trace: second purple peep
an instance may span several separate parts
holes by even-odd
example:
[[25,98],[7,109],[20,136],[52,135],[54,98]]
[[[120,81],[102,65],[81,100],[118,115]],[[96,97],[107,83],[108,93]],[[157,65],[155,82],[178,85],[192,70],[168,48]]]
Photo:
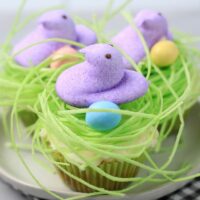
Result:
[[[172,40],[172,36],[168,28],[168,24],[166,19],[160,12],[156,12],[148,10],[143,10],[138,13],[134,19],[134,23],[136,27],[141,33],[143,36],[147,46],[150,49],[156,43],[163,38],[167,39]],[[133,28],[130,24],[129,26],[124,29],[115,36],[112,40],[113,44],[114,44],[122,50],[129,56],[137,63],[139,63],[146,55],[142,42],[138,34]],[[124,57],[124,62],[126,66],[126,68],[133,68],[130,62],[125,58]]]
[[[57,50],[67,44],[63,42],[51,41],[35,45],[33,44],[49,39],[53,38],[64,39],[78,42],[82,44],[87,46],[93,44],[97,42],[96,34],[91,30],[83,25],[75,25],[72,19],[62,10],[54,10],[56,11],[51,11],[44,14],[39,18],[38,24],[36,28],[14,47],[13,54],[19,53],[15,57],[16,62],[22,66],[27,67],[35,66],[39,64]],[[26,48],[30,46],[30,48]],[[77,47],[72,47],[75,48]]]

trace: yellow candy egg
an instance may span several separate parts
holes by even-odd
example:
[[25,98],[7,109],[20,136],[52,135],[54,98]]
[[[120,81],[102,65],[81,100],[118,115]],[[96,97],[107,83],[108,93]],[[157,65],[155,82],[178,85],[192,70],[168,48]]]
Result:
[[175,43],[171,41],[167,40],[161,40],[152,47],[150,54],[152,62],[156,65],[160,67],[165,67],[170,65],[173,64],[176,60],[179,54],[179,51]]

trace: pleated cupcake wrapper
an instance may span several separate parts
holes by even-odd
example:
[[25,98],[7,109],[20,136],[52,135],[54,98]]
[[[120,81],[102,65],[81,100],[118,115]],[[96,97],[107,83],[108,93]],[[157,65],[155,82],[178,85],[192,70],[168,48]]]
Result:
[[[93,169],[89,167],[87,167],[83,170],[79,169],[76,165],[73,164],[65,165],[60,164],[60,167],[64,170],[58,169],[59,173],[65,183],[72,189],[76,191],[84,193],[89,193],[94,192],[96,191],[83,184],[72,178],[65,173],[64,172],[65,170],[77,177],[85,181],[90,184],[99,188],[103,188],[107,190],[111,190],[113,191],[122,189],[127,187],[130,183],[126,182],[123,182],[113,181],[101,175]],[[98,167],[100,168],[107,173],[115,177],[126,178],[136,177],[138,171],[138,167],[128,163],[115,161],[103,161]],[[61,162],[60,157],[59,160]]]

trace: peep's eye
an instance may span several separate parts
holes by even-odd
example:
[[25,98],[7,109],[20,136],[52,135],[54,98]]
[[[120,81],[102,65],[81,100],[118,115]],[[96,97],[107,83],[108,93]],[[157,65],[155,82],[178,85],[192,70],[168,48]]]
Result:
[[111,59],[112,57],[112,55],[110,54],[106,54],[105,57],[107,59]]
[[159,16],[162,16],[162,13],[158,13]]
[[112,47],[114,47],[113,44],[108,44]]
[[66,15],[62,15],[63,20],[64,19],[67,19],[67,16]]

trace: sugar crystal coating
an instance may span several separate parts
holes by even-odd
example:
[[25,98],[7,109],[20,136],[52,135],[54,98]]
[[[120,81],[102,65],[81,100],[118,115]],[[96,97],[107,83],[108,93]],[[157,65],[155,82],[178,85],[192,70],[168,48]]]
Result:
[[133,71],[125,69],[121,53],[113,47],[107,44],[96,44],[87,47],[81,50],[80,52],[84,53],[86,60],[83,62],[68,69],[61,73],[57,80],[56,85],[56,91],[59,97],[67,103],[79,107],[86,107],[90,105],[95,102],[104,100],[112,102],[118,104],[129,102],[134,100],[142,96],[146,93],[148,88],[148,84],[146,80],[140,73]]
[[[75,25],[72,19],[62,10],[54,10],[56,11],[51,11],[44,14],[39,18],[37,27],[21,41],[17,44],[15,46],[13,50],[13,54],[20,53],[15,56],[16,62],[21,65],[25,67],[35,66],[39,64],[57,50],[66,45],[66,43],[58,41],[49,41],[41,44],[33,45],[36,43],[41,42],[45,40],[54,38],[71,40],[89,45],[96,42],[96,36],[94,32],[85,27],[85,29],[81,26],[85,31],[81,33],[76,31],[79,25]],[[26,48],[30,46],[30,48]],[[25,48],[25,50],[21,52]]]
[[[134,23],[136,27],[140,32],[143,36],[147,46],[149,49],[156,43],[163,38],[167,39],[172,40],[172,36],[168,29],[168,24],[166,19],[161,13],[153,11],[147,10],[143,10],[138,13],[134,19]],[[115,36],[112,40],[113,43],[127,54],[137,63],[141,61],[146,55],[144,47],[140,38],[136,30],[130,25],[124,29]],[[125,58],[124,57],[124,62],[126,66],[126,68],[132,68],[131,63]]]

